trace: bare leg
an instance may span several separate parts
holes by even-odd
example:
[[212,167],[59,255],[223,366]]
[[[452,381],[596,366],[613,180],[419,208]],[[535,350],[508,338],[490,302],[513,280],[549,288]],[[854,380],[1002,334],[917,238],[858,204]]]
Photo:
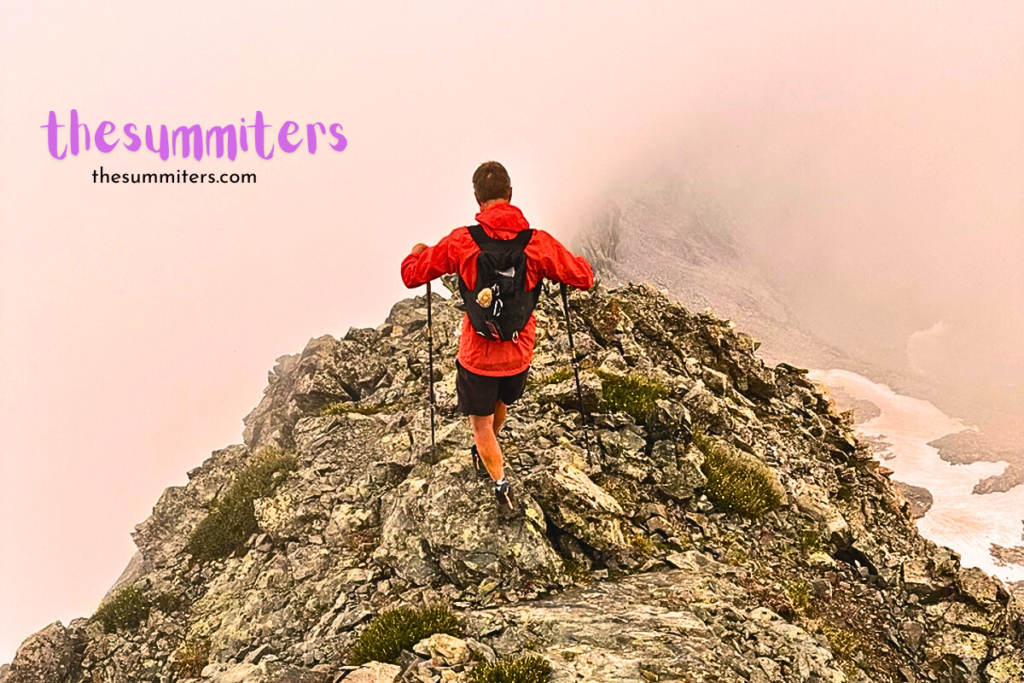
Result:
[[501,450],[496,438],[495,429],[495,414],[484,416],[471,415],[469,419],[477,448],[485,467],[494,481],[504,478],[503,460]]
[[496,436],[498,435],[506,419],[507,409],[506,405],[500,400],[496,402],[493,425],[493,430]]

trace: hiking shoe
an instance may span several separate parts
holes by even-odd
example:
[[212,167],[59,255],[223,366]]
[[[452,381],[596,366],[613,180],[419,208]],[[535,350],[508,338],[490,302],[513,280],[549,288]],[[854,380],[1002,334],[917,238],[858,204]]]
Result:
[[478,451],[477,447],[474,443],[471,448],[471,451],[473,459],[474,468],[478,476],[482,478],[486,477],[486,478],[490,479],[490,475],[487,470]]
[[504,513],[514,513],[519,511],[519,506],[513,495],[507,480],[502,480],[500,485],[495,482],[495,496],[500,510]]

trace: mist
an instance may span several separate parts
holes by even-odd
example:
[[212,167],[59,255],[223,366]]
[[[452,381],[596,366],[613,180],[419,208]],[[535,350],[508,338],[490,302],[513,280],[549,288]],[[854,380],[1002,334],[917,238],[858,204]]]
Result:
[[[624,179],[681,168],[726,207],[753,253],[825,337],[876,353],[980,398],[1022,388],[1024,368],[1016,343],[1024,329],[1024,201],[1024,7],[1005,3],[888,5],[797,3],[563,3],[526,10],[513,4],[361,5],[180,3],[169,7],[122,2],[84,8],[54,2],[10,7],[0,34],[0,145],[0,463],[5,490],[1,498],[0,661],[8,661],[23,638],[54,620],[89,615],[135,551],[129,535],[167,486],[176,485],[213,450],[241,440],[241,418],[257,403],[275,357],[300,351],[311,337],[381,324],[393,302],[411,294],[399,279],[399,262],[416,241],[432,242],[473,219],[471,173],[480,161],[497,158],[511,171],[515,202],[533,224],[569,242],[589,207]],[[47,154],[46,114],[73,108],[94,125],[104,119],[174,124],[233,123],[259,108],[275,126],[284,121],[341,121],[349,144],[343,153],[187,162],[194,170],[257,172],[257,187],[94,186],[92,170],[155,172],[170,170],[158,157],[88,152],[59,162]]]
[[671,175],[714,200],[746,247],[816,335],[856,355],[928,382],[947,405],[986,426],[1005,446],[1020,449],[1024,417],[1024,355],[1018,350],[1024,327],[1024,87],[1024,50],[1014,35],[1021,26],[1021,13],[1004,5],[986,5],[968,17],[954,11],[924,13],[908,6],[871,17],[858,13],[809,20],[804,14],[778,33],[778,47],[744,74],[724,73],[701,110],[673,130],[665,130],[647,158],[627,166],[619,179],[632,180],[645,173]]

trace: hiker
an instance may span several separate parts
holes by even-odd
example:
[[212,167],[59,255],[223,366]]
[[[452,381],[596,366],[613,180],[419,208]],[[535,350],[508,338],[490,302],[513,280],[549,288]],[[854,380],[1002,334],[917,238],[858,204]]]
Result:
[[476,441],[471,448],[477,473],[492,479],[498,504],[511,512],[518,508],[505,476],[502,453],[496,438],[504,423],[508,406],[522,396],[534,351],[536,320],[534,312],[544,278],[581,289],[590,289],[595,281],[591,265],[582,257],[576,256],[546,231],[531,229],[519,208],[511,204],[512,188],[507,170],[495,160],[479,165],[472,178],[474,195],[481,211],[474,216],[479,225],[456,228],[433,247],[418,243],[400,265],[404,284],[410,288],[421,286],[442,275],[456,273],[467,312],[463,320],[457,359],[457,410],[468,417]]

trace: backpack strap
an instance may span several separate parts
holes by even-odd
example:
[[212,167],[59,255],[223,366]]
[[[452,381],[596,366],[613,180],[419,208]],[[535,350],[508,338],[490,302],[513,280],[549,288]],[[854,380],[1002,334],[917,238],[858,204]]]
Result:
[[481,225],[477,224],[468,227],[471,236],[478,246],[483,247],[484,244],[513,244],[521,248],[525,248],[532,238],[534,230],[529,228],[519,232],[512,240],[503,240],[494,238],[487,234]]

